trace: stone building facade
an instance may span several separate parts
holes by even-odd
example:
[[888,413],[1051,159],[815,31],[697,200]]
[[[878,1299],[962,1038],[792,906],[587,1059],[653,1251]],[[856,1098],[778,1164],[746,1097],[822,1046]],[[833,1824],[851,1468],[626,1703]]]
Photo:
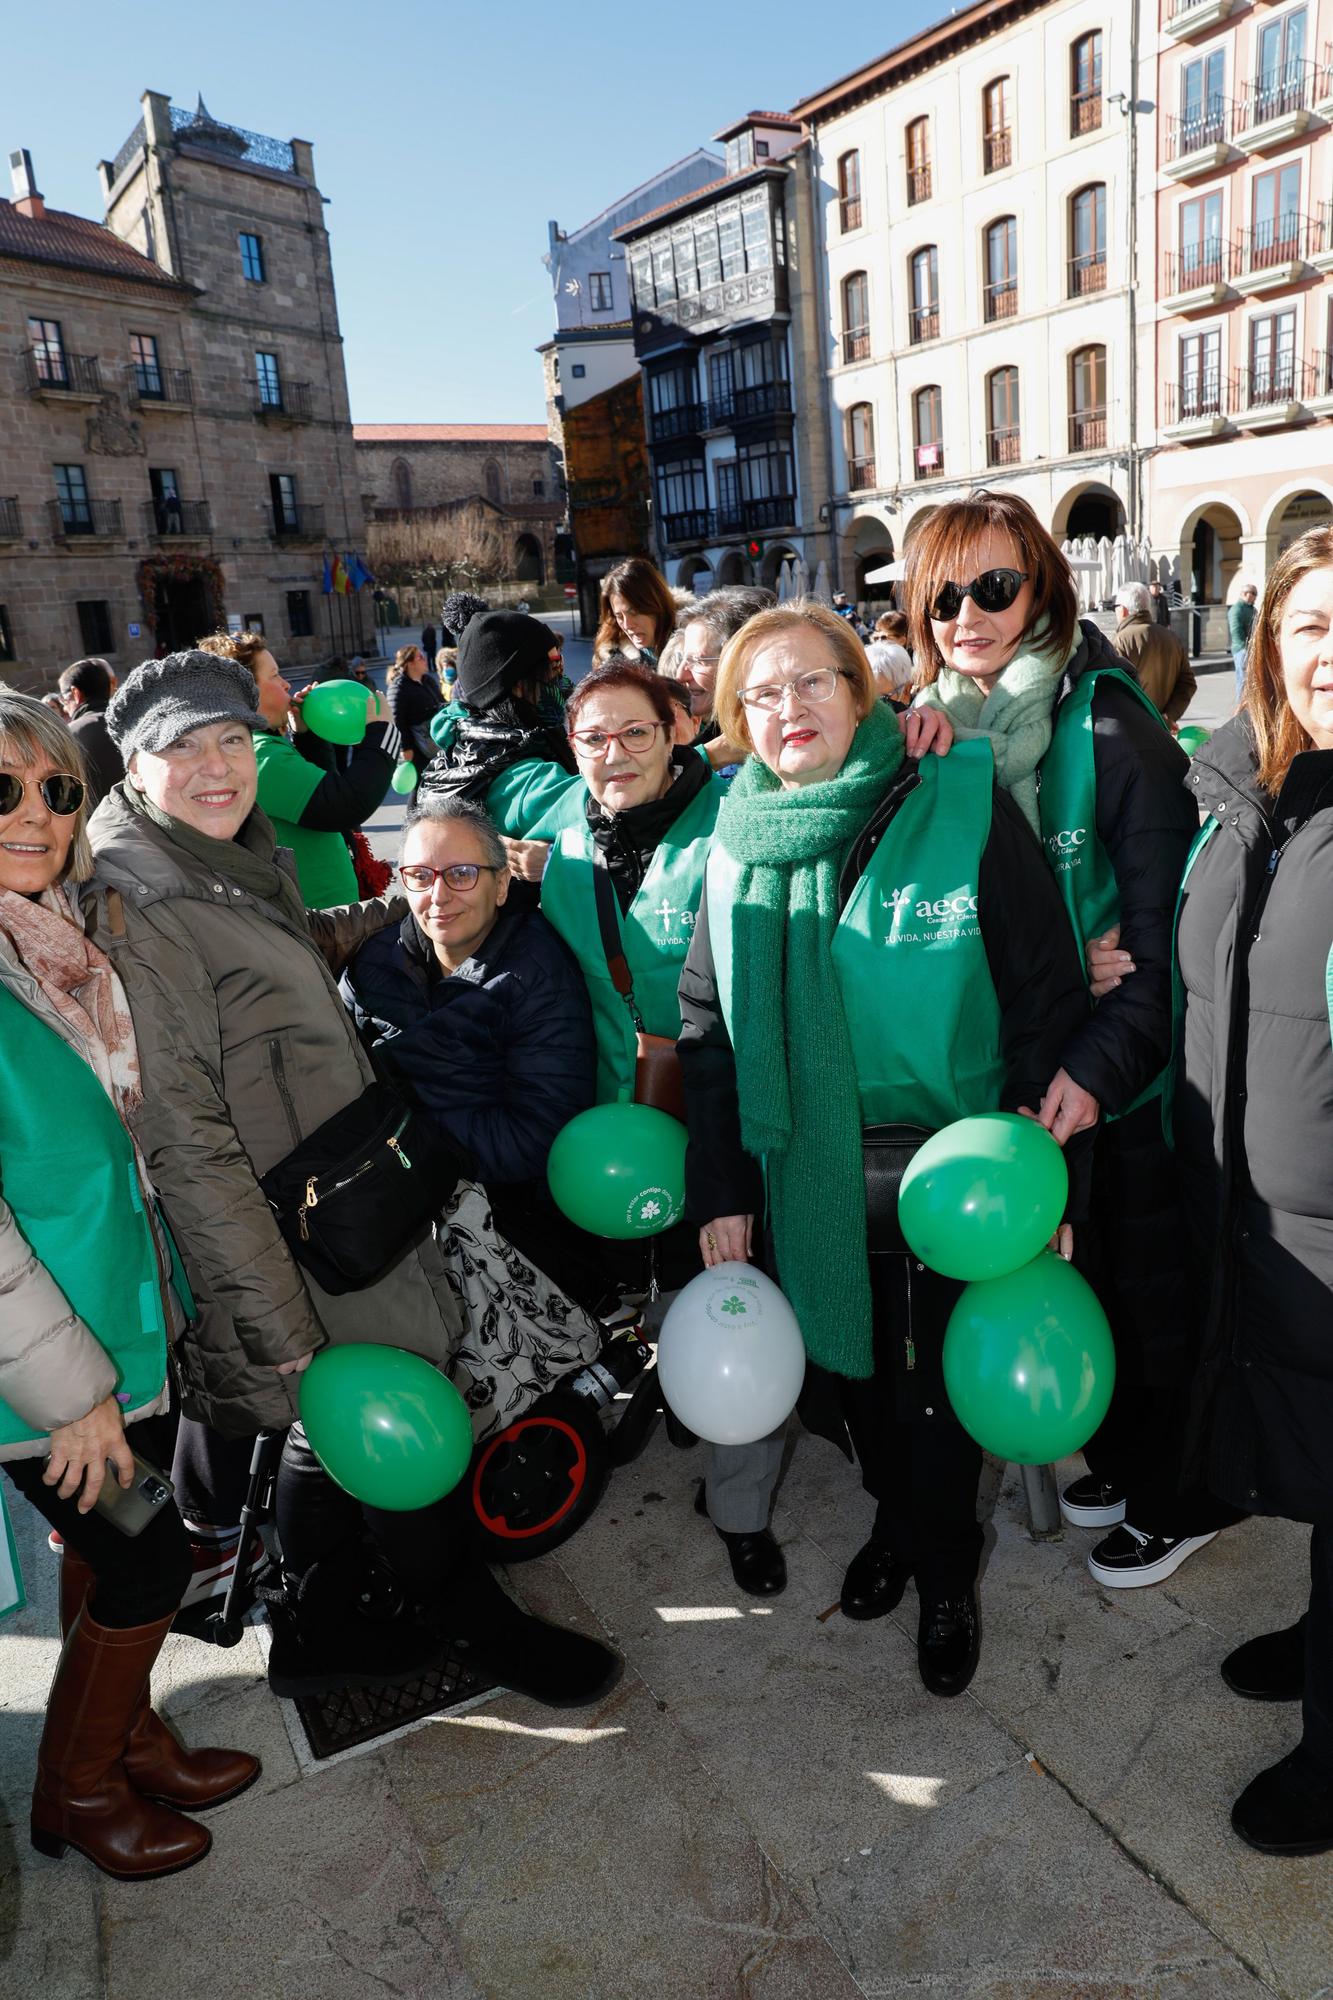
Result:
[[122,674],[152,652],[190,642],[226,618],[264,629],[281,658],[302,666],[366,645],[374,623],[367,595],[324,595],[324,553],[360,549],[364,533],[328,241],[310,144],[265,139],[145,93],[142,119],[113,161],[100,165],[106,225],[44,207],[26,154],[15,155],[15,199],[0,206],[0,673],[17,685],[43,687],[80,653],[103,653]]
[[513,577],[543,585],[554,578],[562,552],[557,543],[565,509],[558,495],[547,428],[542,424],[410,423],[355,425],[353,431],[357,476],[367,516],[378,521],[402,514],[440,512],[476,505],[494,514],[512,540]]

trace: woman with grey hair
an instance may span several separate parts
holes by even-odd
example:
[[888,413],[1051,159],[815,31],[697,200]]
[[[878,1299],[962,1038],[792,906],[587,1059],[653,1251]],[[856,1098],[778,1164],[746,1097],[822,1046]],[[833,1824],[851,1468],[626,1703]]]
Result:
[[258,1430],[290,1430],[278,1476],[276,1501],[287,1601],[269,1656],[270,1685],[290,1696],[410,1677],[439,1662],[442,1644],[460,1640],[507,1685],[562,1702],[591,1698],[618,1670],[607,1650],[523,1616],[467,1550],[461,1493],[414,1511],[387,1513],[355,1502],[322,1472],[297,1421],[299,1375],[327,1342],[386,1342],[448,1368],[460,1330],[438,1250],[430,1239],[409,1250],[374,1284],[335,1296],[294,1261],[259,1180],[375,1080],[333,979],[372,933],[402,917],[396,898],[308,913],[270,822],[258,807],[254,732],[262,727],[254,679],[237,663],[195,650],[141,665],[123,684],[107,713],[128,772],[93,818],[96,932],[124,980],[139,1042],[144,1088],[135,1128],[171,1219],[195,1301],[195,1316],[179,1348],[186,1439],[193,1437],[199,1460],[234,1464]]
[[[70,1844],[108,1875],[132,1880],[172,1872],[204,1858],[212,1840],[187,1814],[237,1795],[259,1777],[259,1762],[241,1751],[187,1751],[150,1706],[148,1681],[190,1574],[186,1532],[168,1489],[137,1536],[119,1531],[115,1506],[138,1502],[146,1475],[134,1457],[163,1464],[169,1456],[167,1340],[184,1325],[184,1313],[168,1279],[170,1247],[132,1126],[143,1099],[139,1054],[123,986],[104,953],[84,935],[76,894],[93,867],[86,829],[87,784],[81,755],[64,723],[37,701],[3,689],[0,693],[0,1149],[5,1167],[0,1222],[0,1457],[11,1485],[36,1507],[63,1543],[59,1610],[64,1644],[47,1705],[30,1820],[33,1845],[55,1858]],[[52,1189],[69,1190],[73,1171],[78,1197],[51,1201]]]

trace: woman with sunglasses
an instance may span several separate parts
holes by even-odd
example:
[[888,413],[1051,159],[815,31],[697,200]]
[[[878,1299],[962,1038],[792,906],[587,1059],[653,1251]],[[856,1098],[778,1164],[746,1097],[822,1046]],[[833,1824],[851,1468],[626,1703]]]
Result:
[[1076,1254],[1111,1318],[1117,1349],[1117,1385],[1108,1418],[1084,1451],[1088,1469],[1061,1497],[1066,1519],[1077,1527],[1111,1529],[1089,1554],[1089,1570],[1106,1587],[1146,1587],[1167,1577],[1237,1515],[1201,1491],[1181,1492],[1179,1442],[1198,1317],[1183,1254],[1184,1227],[1175,1167],[1161,1134],[1161,1089],[1172,1040],[1172,916],[1198,814],[1183,782],[1188,763],[1152,703],[1098,627],[1078,617],[1069,565],[1027,504],[1014,496],[983,493],[938,509],[914,540],[906,587],[918,674],[929,684],[922,699],[945,708],[962,740],[979,735],[991,741],[999,777],[1042,840],[1081,958],[1095,938],[1116,938],[1136,971],[1077,1022],[1043,1086],[1039,1118],[1061,1144],[1096,1127],[1089,1226],[1076,1234]]
[[0,690],[0,1149],[5,1169],[0,1211],[0,1454],[8,1479],[63,1539],[59,1611],[64,1644],[47,1704],[31,1818],[33,1845],[54,1858],[69,1845],[117,1879],[140,1879],[186,1868],[209,1852],[210,1834],[188,1814],[243,1792],[259,1776],[259,1761],[241,1751],[186,1751],[149,1704],[148,1681],[191,1573],[186,1531],[170,1496],[133,1538],[94,1506],[109,1486],[126,1490],[140,1478],[133,1454],[162,1466],[172,1453],[167,1412],[167,1342],[185,1323],[169,1279],[170,1248],[131,1126],[142,1100],[139,1055],[123,988],[106,957],[83,933],[76,889],[92,872],[82,759],[64,724],[37,701]]
[[757,1252],[755,1217],[766,1217],[775,1275],[795,1309],[810,1357],[802,1419],[846,1448],[849,1436],[877,1510],[871,1535],[846,1571],[841,1600],[844,1615],[865,1621],[893,1611],[914,1576],[919,1599],[918,1666],[925,1687],[941,1697],[959,1694],[973,1678],[981,1642],[975,1583],[983,1539],[975,1514],[981,1453],[950,1411],[942,1379],[943,1332],[960,1288],[916,1263],[896,1229],[896,1180],[908,1155],[929,1133],[967,1114],[1035,1105],[1063,1043],[1086,1009],[1079,963],[1053,884],[1015,806],[994,784],[992,755],[983,743],[913,762],[894,714],[880,702],[861,641],[835,612],[807,598],[755,616],[724,649],[714,699],[723,732],[751,748],[718,818],[704,894],[679,989],[688,1124],[687,1197],[706,1265]]
[[437,1245],[427,1238],[370,1286],[334,1296],[292,1259],[259,1178],[365,1090],[374,1077],[333,979],[371,933],[402,917],[402,902],[378,901],[309,913],[257,799],[254,733],[264,727],[254,680],[239,664],[196,650],[144,664],[126,679],[108,711],[108,725],[125,758],[127,778],[100,806],[92,824],[96,932],[126,984],[144,1075],[136,1130],[173,1227],[194,1297],[195,1316],[178,1350],[185,1406],[175,1467],[201,1527],[235,1522],[254,1434],[289,1429],[275,1489],[287,1608],[268,1655],[273,1689],[290,1696],[410,1677],[440,1662],[444,1643],[463,1638],[508,1686],[559,1699],[583,1699],[616,1668],[606,1650],[522,1616],[467,1550],[463,1491],[425,1508],[391,1513],[358,1504],[323,1473],[298,1425],[300,1377],[316,1350],[331,1342],[386,1342],[448,1367],[459,1325]]

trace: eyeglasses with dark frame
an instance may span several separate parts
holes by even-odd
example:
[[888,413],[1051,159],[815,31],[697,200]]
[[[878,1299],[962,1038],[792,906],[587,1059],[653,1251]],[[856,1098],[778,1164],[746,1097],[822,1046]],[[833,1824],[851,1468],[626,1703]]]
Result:
[[577,751],[593,759],[603,755],[608,744],[613,743],[635,758],[646,756],[653,745],[658,730],[674,726],[659,720],[648,722],[636,722],[616,731],[594,729],[569,731],[569,739]]
[[848,678],[841,669],[822,668],[792,678],[742,689],[738,695],[745,708],[771,713],[779,711],[787,694],[792,691],[800,702],[819,704],[829,701],[835,693],[839,680]]
[[430,892],[437,878],[442,878],[448,888],[457,892],[467,892],[475,888],[482,872],[499,873],[505,870],[494,864],[460,863],[437,868],[424,864],[400,865],[397,872],[402,884],[412,892]]
[[86,788],[82,780],[71,774],[57,773],[38,780],[24,779],[14,773],[2,773],[0,777],[0,817],[9,816],[18,810],[29,785],[33,785],[50,812],[59,817],[68,817],[78,812],[85,802]]
[[950,622],[958,616],[965,598],[970,596],[983,613],[994,614],[1008,610],[1015,603],[1024,583],[1029,580],[1030,573],[999,566],[982,572],[966,585],[947,580],[940,584],[929,606],[929,617],[936,622]]

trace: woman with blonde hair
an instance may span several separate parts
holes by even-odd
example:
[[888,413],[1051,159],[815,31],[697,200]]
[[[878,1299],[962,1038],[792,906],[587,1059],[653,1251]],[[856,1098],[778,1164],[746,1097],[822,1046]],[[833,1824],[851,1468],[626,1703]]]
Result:
[[[719,726],[751,751],[718,815],[699,914],[679,988],[688,1126],[687,1201],[706,1265],[764,1254],[797,1313],[810,1362],[801,1413],[808,1425],[853,1448],[878,1507],[871,1535],[845,1573],[843,1614],[869,1620],[894,1610],[912,1576],[919,1592],[918,1666],[926,1688],[953,1696],[970,1684],[981,1648],[975,1585],[982,1541],[975,1512],[981,1453],[951,1413],[942,1378],[943,1331],[960,1288],[917,1264],[896,1228],[896,1185],[906,1161],[930,1133],[969,1113],[1035,1106],[1062,1042],[1086,1009],[1080,965],[1055,889],[1016,807],[995,784],[992,751],[983,740],[913,762],[896,716],[879,701],[863,645],[845,621],[820,603],[800,599],[755,616],[725,646],[714,691]],[[768,1214],[767,1246],[754,1228]]]

